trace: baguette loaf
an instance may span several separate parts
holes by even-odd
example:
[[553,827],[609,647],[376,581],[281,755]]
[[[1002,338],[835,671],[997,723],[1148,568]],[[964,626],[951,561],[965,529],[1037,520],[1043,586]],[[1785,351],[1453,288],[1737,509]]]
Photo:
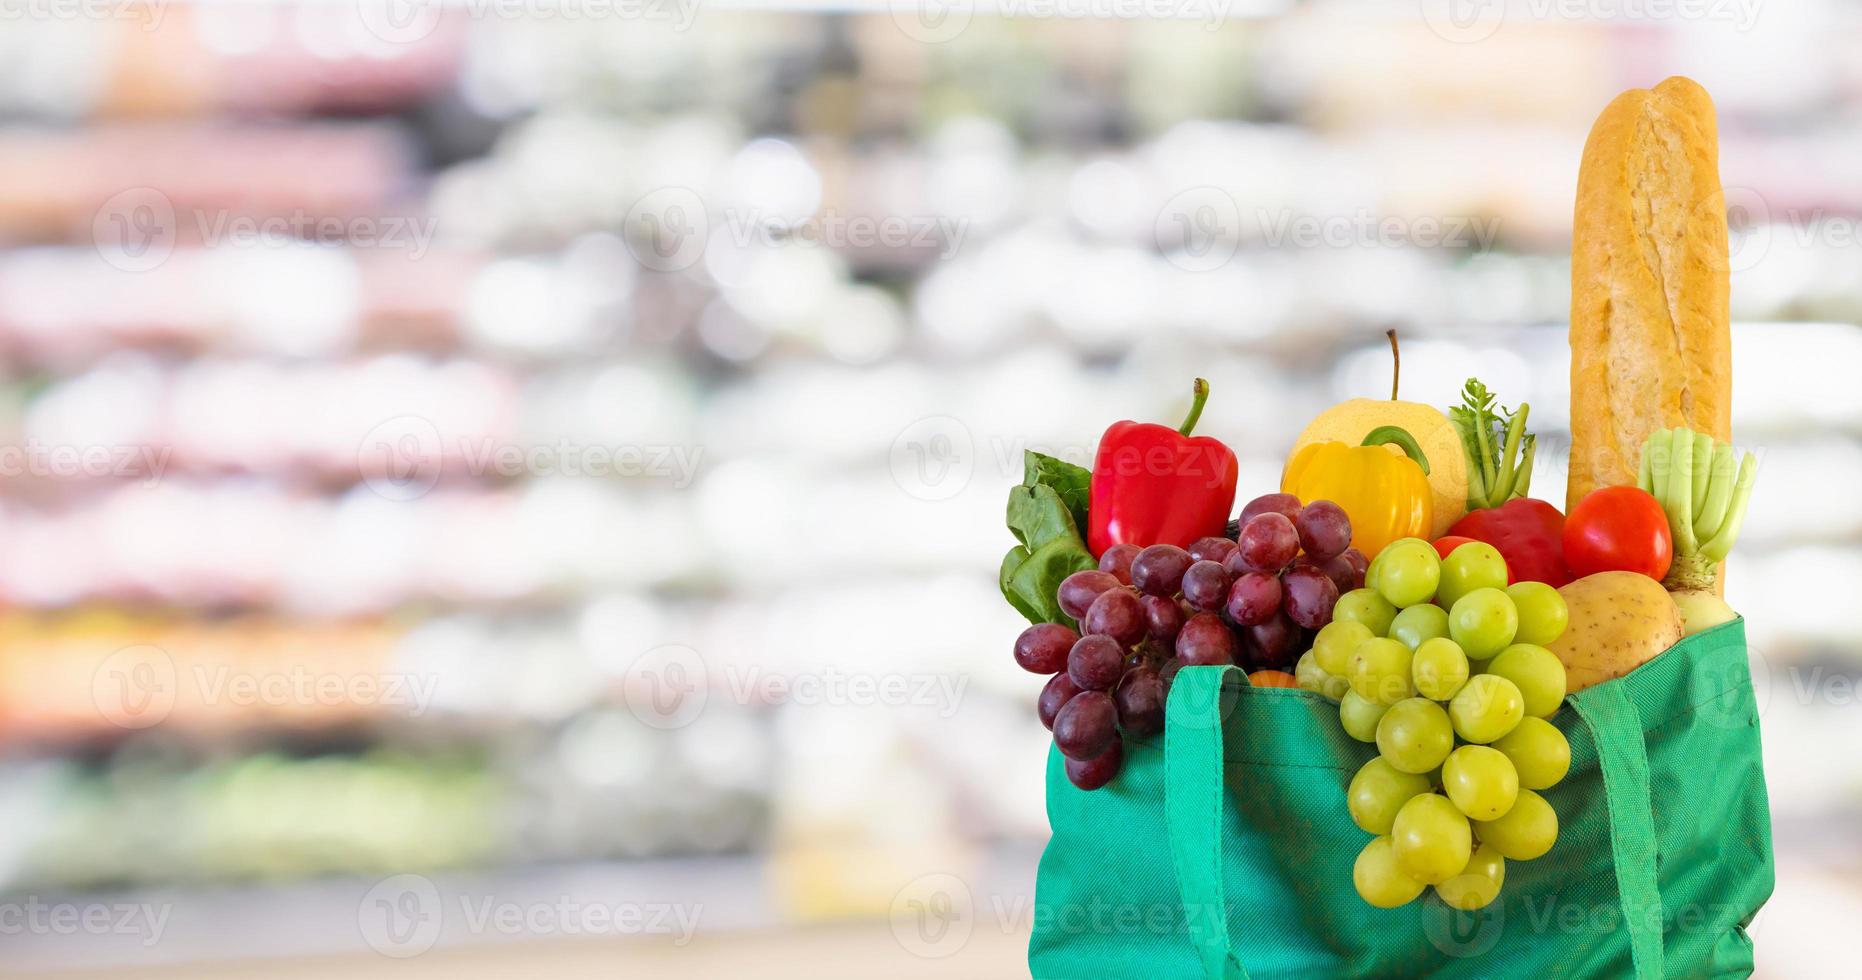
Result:
[[1616,97],[1595,121],[1583,151],[1574,215],[1569,341],[1571,349],[1571,433],[1567,510],[1595,488],[1636,483],[1641,444],[1656,429],[1680,425],[1730,441],[1731,366],[1728,309],[1728,235],[1717,158],[1717,123],[1710,97],[1696,82],[1677,75],[1649,90],[1631,89]]

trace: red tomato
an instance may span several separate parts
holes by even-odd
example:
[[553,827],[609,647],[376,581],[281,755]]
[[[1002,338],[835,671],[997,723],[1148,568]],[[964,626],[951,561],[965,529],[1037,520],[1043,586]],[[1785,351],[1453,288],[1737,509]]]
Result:
[[1650,494],[1633,486],[1598,488],[1579,502],[1568,515],[1563,534],[1564,555],[1569,569],[1579,577],[1603,571],[1622,570],[1641,573],[1660,581],[1672,563],[1672,538],[1667,518],[1659,502]]
[[1251,686],[1261,687],[1297,688],[1297,681],[1293,675],[1284,671],[1274,670],[1259,670],[1248,675]]
[[1461,545],[1473,542],[1475,538],[1455,535],[1448,535],[1433,541],[1434,548],[1442,559],[1447,559],[1453,551]]

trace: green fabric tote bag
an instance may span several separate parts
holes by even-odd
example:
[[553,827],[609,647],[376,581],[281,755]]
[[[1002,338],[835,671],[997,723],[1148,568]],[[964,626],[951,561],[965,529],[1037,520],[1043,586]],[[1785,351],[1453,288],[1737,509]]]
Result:
[[1537,861],[1508,862],[1500,899],[1476,913],[1451,910],[1431,893],[1397,910],[1374,909],[1355,895],[1351,866],[1369,836],[1351,823],[1343,794],[1352,774],[1377,751],[1342,732],[1334,705],[1307,691],[1250,687],[1237,667],[1185,667],[1174,680],[1163,738],[1128,742],[1126,764],[1111,785],[1083,792],[1068,783],[1058,753],[1050,753],[1046,793],[1053,835],[1039,867],[1030,970],[1038,978],[1454,977],[1730,977],[1753,971],[1752,945],[1744,929],[1773,889],[1773,864],[1755,697],[1741,620],[1689,637],[1630,674],[1571,696],[1551,720],[1570,740],[1572,766],[1564,781],[1544,793],[1561,820],[1557,845]]

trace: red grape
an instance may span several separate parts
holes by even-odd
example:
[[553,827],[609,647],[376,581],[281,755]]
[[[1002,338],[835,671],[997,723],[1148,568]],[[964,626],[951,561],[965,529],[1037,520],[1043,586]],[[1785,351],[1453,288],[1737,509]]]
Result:
[[1095,634],[1083,637],[1073,645],[1068,657],[1067,673],[1077,687],[1089,691],[1102,691],[1110,689],[1124,672],[1124,651],[1117,641],[1107,636]]
[[1121,728],[1127,735],[1151,735],[1162,730],[1164,718],[1164,695],[1161,683],[1156,672],[1149,669],[1138,669],[1127,674],[1116,689],[1114,696]]
[[1292,562],[1299,551],[1301,540],[1294,523],[1279,513],[1269,513],[1255,517],[1242,527],[1235,553],[1248,571],[1278,572]]
[[1180,659],[1173,657],[1164,662],[1158,671],[1158,675],[1164,696],[1167,704],[1170,689],[1176,675],[1184,664]]
[[1140,550],[1138,546],[1126,542],[1110,546],[1100,557],[1099,570],[1111,574],[1122,584],[1129,585],[1131,581],[1130,569],[1133,560]]
[[1112,699],[1106,692],[1089,690],[1076,695],[1066,703],[1056,715],[1053,730],[1055,744],[1063,754],[1072,759],[1093,760],[1117,741],[1116,709]]
[[1167,647],[1174,642],[1188,615],[1174,598],[1147,595],[1139,598],[1145,614],[1149,636]]
[[1219,536],[1210,536],[1199,539],[1191,544],[1188,550],[1193,559],[1206,560],[1221,563],[1236,549],[1236,542],[1228,538]]
[[1331,501],[1317,500],[1303,507],[1294,521],[1298,534],[1300,545],[1311,558],[1322,561],[1340,554],[1350,546],[1351,530],[1349,519],[1343,509]]
[[1038,715],[1045,728],[1052,729],[1055,717],[1063,706],[1075,695],[1082,691],[1073,681],[1066,672],[1060,672],[1051,677],[1043,688],[1038,700]]
[[1339,586],[1341,594],[1364,587],[1369,561],[1361,551],[1353,547],[1345,550],[1336,560],[1347,563],[1352,571],[1348,584],[1341,582]]
[[1015,642],[1014,653],[1017,663],[1030,672],[1040,674],[1053,674],[1065,669],[1069,650],[1080,637],[1074,630],[1059,624],[1044,623],[1031,626],[1020,634]]
[[1239,523],[1243,528],[1256,516],[1266,513],[1278,513],[1292,521],[1301,509],[1301,504],[1296,495],[1285,493],[1273,493],[1257,497],[1244,506],[1239,517]]
[[1213,613],[1201,612],[1190,617],[1179,634],[1176,645],[1176,656],[1186,665],[1224,665],[1233,663],[1237,649],[1235,636],[1219,616]]
[[1082,619],[1094,601],[1105,591],[1119,587],[1121,583],[1111,574],[1095,570],[1087,570],[1074,573],[1064,580],[1057,591],[1057,601],[1062,611],[1075,620]]
[[1310,565],[1300,565],[1288,570],[1284,575],[1281,583],[1285,596],[1284,604],[1288,616],[1302,628],[1317,629],[1331,622],[1333,608],[1339,598],[1339,591],[1335,582],[1320,568]]
[[1104,591],[1090,606],[1082,622],[1083,632],[1113,637],[1122,647],[1134,646],[1146,637],[1147,625],[1143,609],[1136,594],[1124,587]]
[[1334,584],[1341,594],[1362,586],[1362,573],[1342,554],[1323,561],[1317,561],[1307,556],[1302,556],[1294,562],[1295,567],[1312,567],[1325,574]]
[[1283,600],[1283,591],[1280,580],[1272,574],[1263,572],[1248,572],[1236,579],[1230,590],[1225,607],[1230,618],[1240,625],[1251,626],[1267,621],[1279,611]]
[[1131,569],[1132,582],[1142,592],[1149,595],[1166,596],[1174,595],[1179,589],[1182,577],[1194,560],[1185,549],[1170,544],[1157,544],[1145,548],[1134,558]]
[[1203,560],[1195,563],[1185,572],[1182,582],[1182,592],[1185,600],[1193,609],[1204,612],[1216,612],[1220,610],[1229,592],[1230,577],[1220,564],[1211,560]]
[[1292,663],[1303,638],[1301,630],[1285,615],[1275,615],[1261,624],[1246,627],[1253,659],[1252,669],[1282,668]]
[[1122,744],[1115,740],[1103,753],[1090,760],[1082,761],[1071,758],[1065,758],[1065,770],[1068,778],[1077,788],[1090,791],[1103,787],[1115,777],[1122,764]]

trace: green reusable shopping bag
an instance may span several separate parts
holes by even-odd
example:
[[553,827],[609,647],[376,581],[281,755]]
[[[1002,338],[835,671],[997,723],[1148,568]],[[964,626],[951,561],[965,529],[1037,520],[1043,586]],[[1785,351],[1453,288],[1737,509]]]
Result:
[[1163,738],[1128,742],[1126,763],[1112,785],[1087,793],[1067,783],[1059,754],[1050,755],[1046,791],[1053,835],[1039,867],[1030,968],[1038,978],[1277,977],[1693,977],[1746,976],[1753,968],[1752,944],[1744,929],[1773,889],[1773,865],[1755,698],[1741,620],[1690,637],[1630,674],[1571,696],[1551,720],[1570,741],[1572,761],[1566,780],[1543,794],[1560,816],[1560,837],[1550,853],[1532,862],[1508,862],[1500,899],[1477,913],[1451,910],[1431,893],[1394,911],[1374,909],[1355,895],[1351,867],[1369,836],[1349,820],[1344,793],[1352,774],[1377,751],[1343,733],[1335,706],[1309,691],[1250,687],[1237,667],[1185,667],[1174,680]]

